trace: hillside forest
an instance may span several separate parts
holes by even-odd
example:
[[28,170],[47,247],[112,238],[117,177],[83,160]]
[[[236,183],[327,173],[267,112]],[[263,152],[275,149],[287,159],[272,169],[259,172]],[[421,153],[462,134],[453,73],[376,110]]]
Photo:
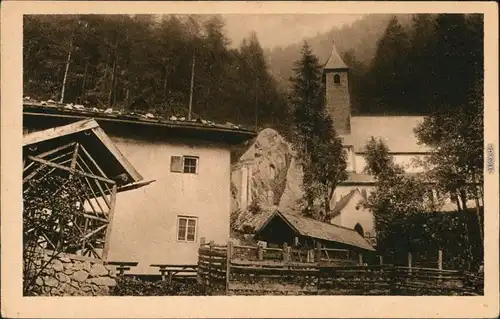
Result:
[[[186,114],[190,95],[191,79],[193,73],[193,111],[196,116],[224,123],[231,122],[259,128],[272,127],[286,134],[290,126],[292,110],[289,102],[290,78],[293,73],[293,62],[299,58],[304,38],[283,48],[262,48],[256,34],[251,32],[241,44],[232,44],[225,33],[226,26],[223,16],[167,15],[32,15],[24,17],[23,61],[24,65],[24,95],[32,98],[82,104],[103,108],[127,109],[138,98],[145,100],[153,113],[165,116]],[[445,14],[419,14],[415,15],[368,15],[350,25],[342,27],[306,40],[321,63],[325,63],[334,40],[345,61],[351,68],[349,76],[353,113],[358,114],[429,114],[444,107],[466,100],[471,87],[483,79],[483,15]]]

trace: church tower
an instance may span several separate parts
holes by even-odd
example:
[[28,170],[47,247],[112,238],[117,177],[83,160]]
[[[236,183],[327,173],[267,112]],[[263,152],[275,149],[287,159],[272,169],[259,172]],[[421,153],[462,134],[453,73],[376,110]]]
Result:
[[332,45],[332,50],[324,68],[323,79],[325,85],[326,95],[326,110],[331,117],[337,134],[341,135],[350,134],[350,121],[351,111],[348,81],[348,72],[349,68],[343,61],[338,52],[334,43]]

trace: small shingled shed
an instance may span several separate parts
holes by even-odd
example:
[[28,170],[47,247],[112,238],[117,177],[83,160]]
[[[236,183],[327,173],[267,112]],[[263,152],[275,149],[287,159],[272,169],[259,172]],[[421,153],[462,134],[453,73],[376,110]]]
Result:
[[323,247],[327,248],[346,249],[359,252],[372,252],[376,250],[362,237],[354,230],[340,226],[293,214],[277,211],[256,231],[255,239],[265,241],[269,244],[281,245],[285,243],[292,246],[307,248],[314,248],[318,243]]

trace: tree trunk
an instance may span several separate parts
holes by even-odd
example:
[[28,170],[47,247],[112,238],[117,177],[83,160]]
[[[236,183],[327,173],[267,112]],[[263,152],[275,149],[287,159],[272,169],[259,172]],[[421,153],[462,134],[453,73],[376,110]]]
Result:
[[195,61],[195,54],[193,53],[192,65],[191,76],[190,94],[189,99],[188,119],[189,120],[191,120],[192,106],[193,95],[194,79]]
[[484,240],[483,230],[481,220],[480,205],[478,188],[476,184],[476,173],[473,169],[472,173],[472,177],[474,185],[473,184],[475,203],[476,207],[476,211],[478,228],[480,235],[481,242],[485,241]]
[[64,99],[66,83],[67,83],[67,78],[70,64],[72,52],[73,50],[73,44],[71,41],[70,46],[70,48],[68,54],[66,64],[65,71],[63,79],[62,88],[61,92],[60,103],[63,103]]
[[84,105],[83,104],[85,100],[85,85],[87,73],[88,65],[88,60],[85,61],[85,66],[83,78],[82,85],[80,101],[80,104]]
[[167,67],[169,66],[165,65],[165,73],[163,87],[163,93],[164,103],[166,103],[167,97],[167,85],[168,71]]
[[113,89],[115,77],[116,67],[116,53],[115,56],[113,60],[112,76],[111,77],[109,93],[108,98],[108,104],[110,108],[113,104],[112,98],[113,96]]

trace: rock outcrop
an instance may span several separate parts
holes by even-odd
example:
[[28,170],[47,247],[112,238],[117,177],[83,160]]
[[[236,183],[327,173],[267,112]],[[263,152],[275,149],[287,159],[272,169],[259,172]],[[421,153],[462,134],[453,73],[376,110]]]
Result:
[[268,128],[260,132],[254,142],[233,166],[232,173],[233,195],[233,208],[241,208],[241,193],[246,190],[241,187],[241,171],[246,167],[251,167],[248,186],[250,190],[248,205],[253,201],[258,203],[262,206],[270,206],[278,204],[285,188],[286,177],[289,165],[292,158],[292,150],[290,144],[275,130]]
[[[276,206],[282,211],[293,212],[299,212],[301,208],[299,202],[303,195],[301,187],[302,179],[302,171],[295,159],[295,155],[291,145],[275,130],[268,128],[261,131],[254,142],[233,166],[232,173],[232,177],[233,211],[247,209],[252,203],[258,203],[260,207],[265,208]],[[249,180],[247,186],[242,186],[242,178],[244,169],[250,172]],[[250,188],[248,196],[249,200],[246,203],[246,207],[242,207],[242,193],[248,192]]]

